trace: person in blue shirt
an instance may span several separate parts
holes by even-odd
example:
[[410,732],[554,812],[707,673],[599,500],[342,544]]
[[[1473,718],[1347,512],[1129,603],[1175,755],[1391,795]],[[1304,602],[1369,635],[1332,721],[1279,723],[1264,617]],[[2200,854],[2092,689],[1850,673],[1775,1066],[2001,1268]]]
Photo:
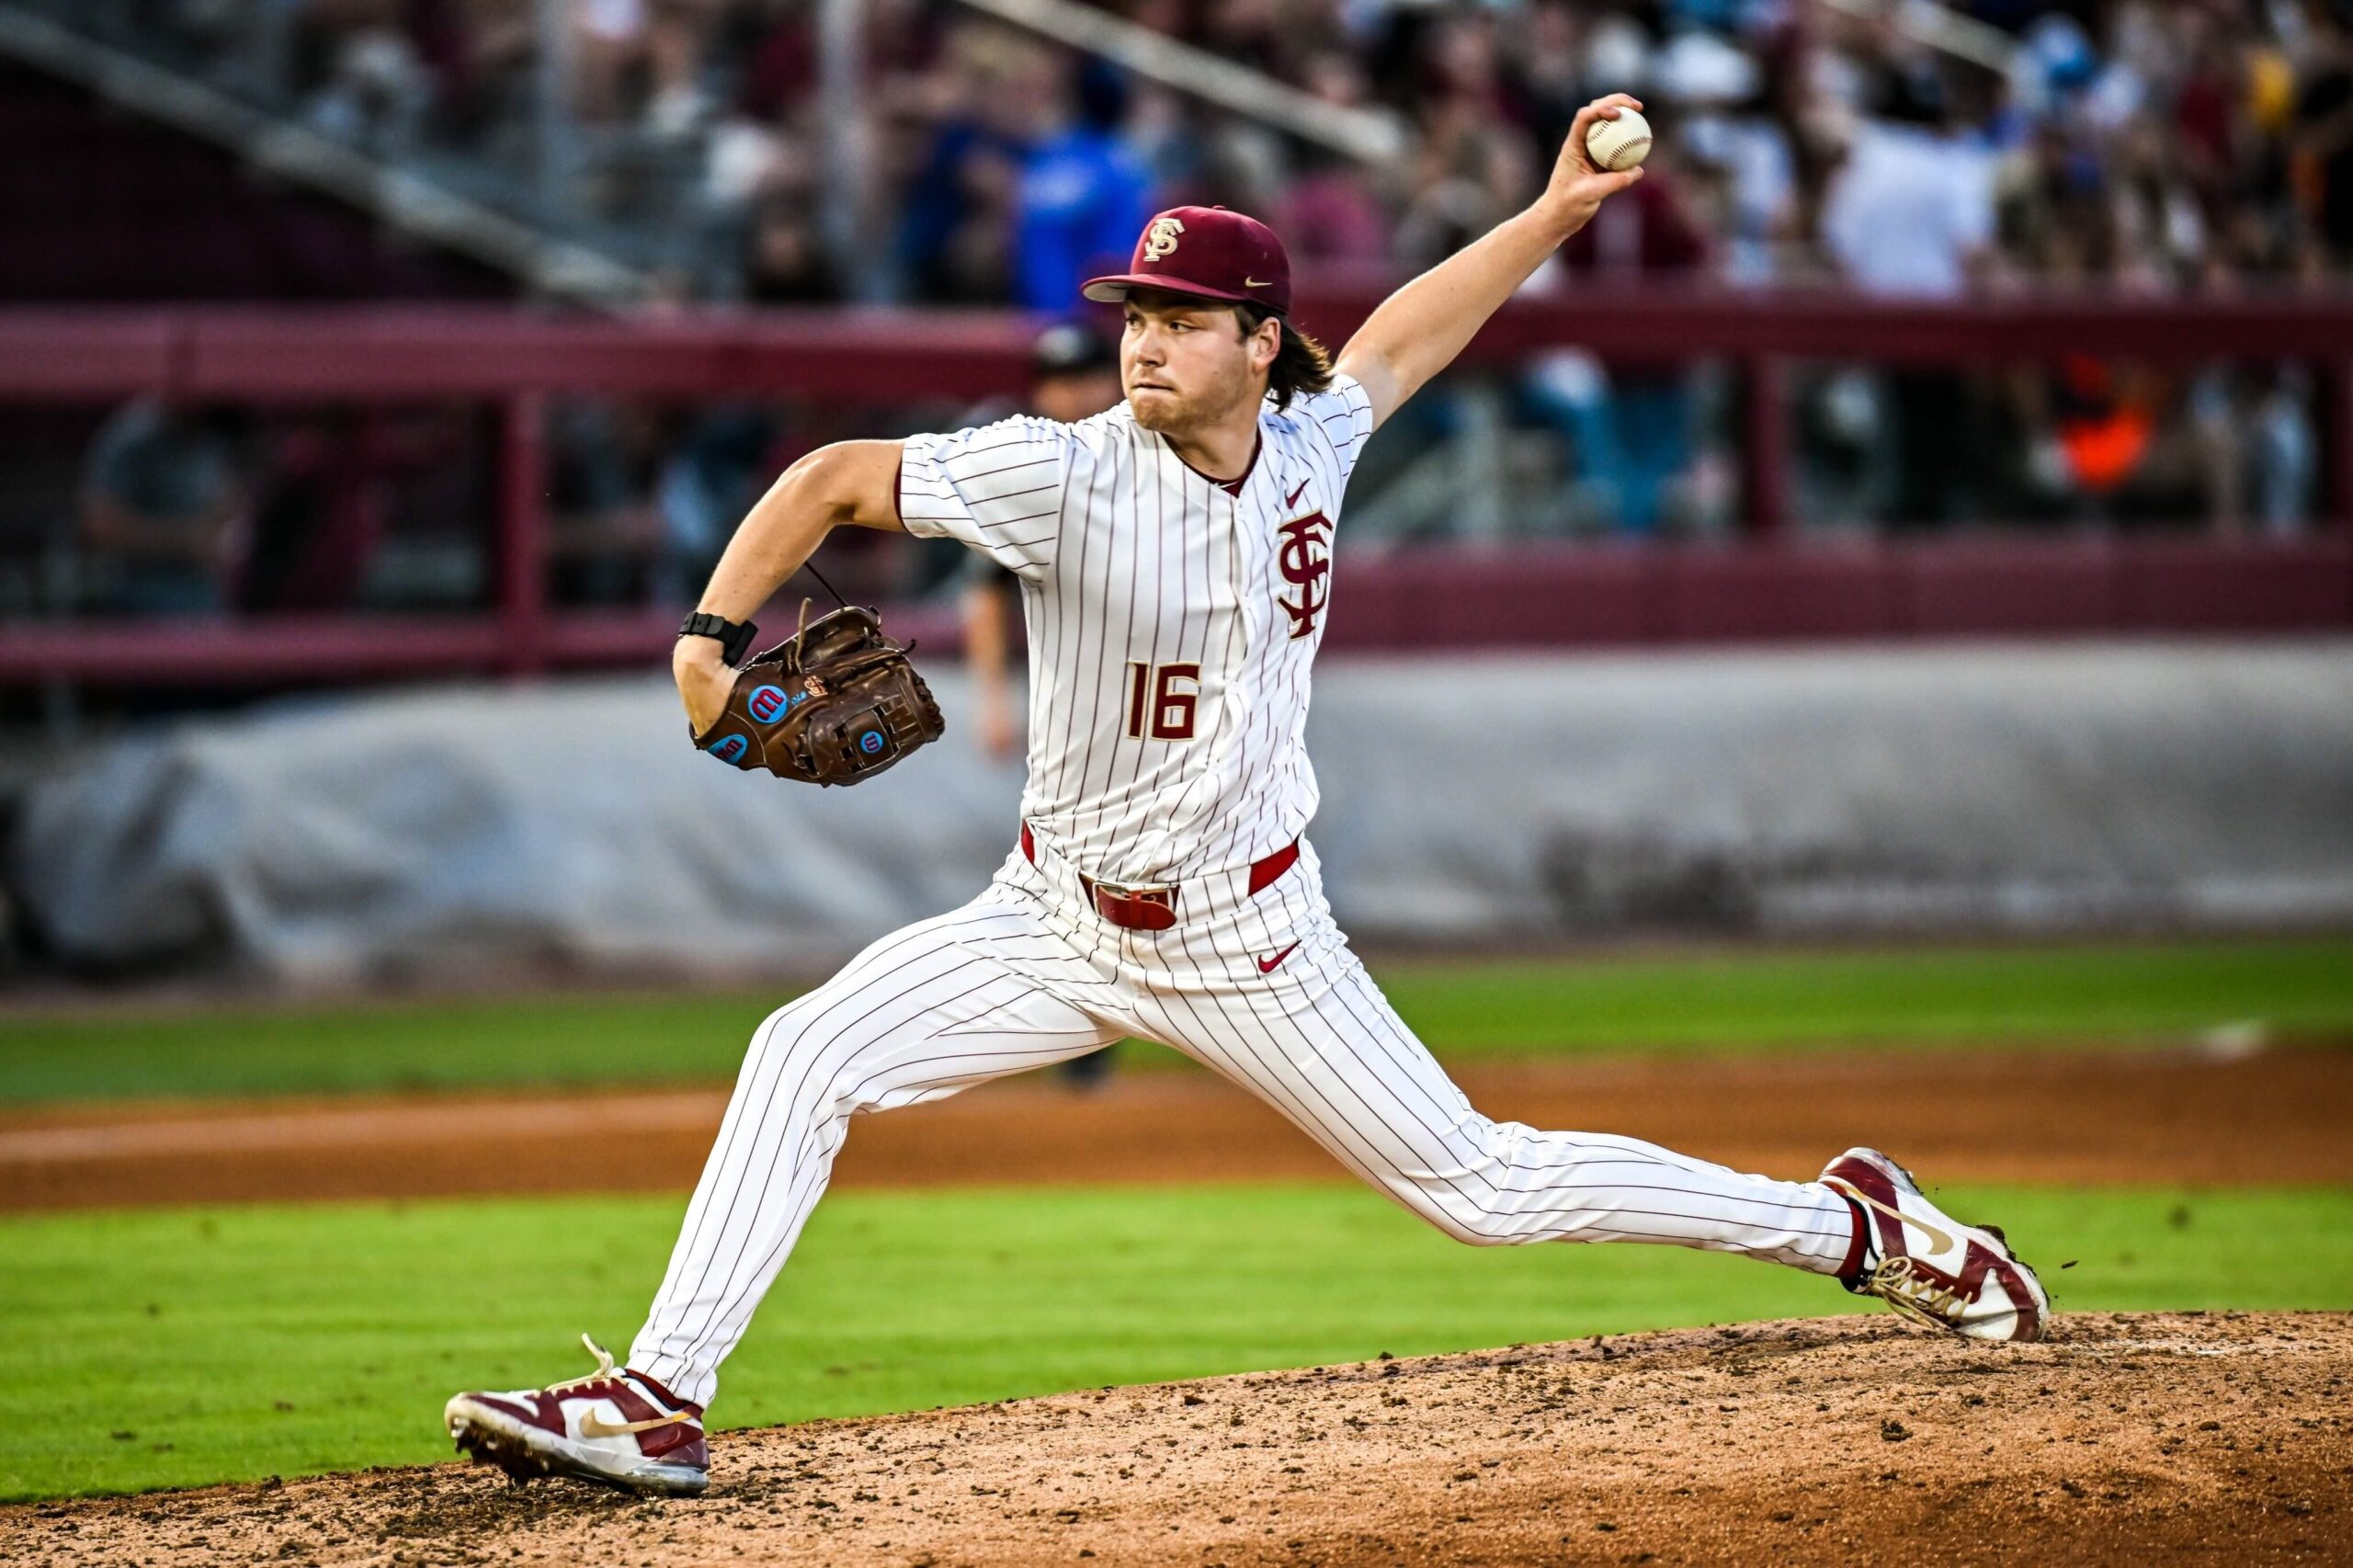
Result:
[[1123,260],[1142,227],[1157,209],[1152,178],[1143,159],[1124,135],[1130,94],[1117,68],[1091,60],[1079,66],[1063,111],[1064,124],[1046,131],[1023,157],[1015,200],[1015,302],[1031,310],[1062,311],[1099,262]]

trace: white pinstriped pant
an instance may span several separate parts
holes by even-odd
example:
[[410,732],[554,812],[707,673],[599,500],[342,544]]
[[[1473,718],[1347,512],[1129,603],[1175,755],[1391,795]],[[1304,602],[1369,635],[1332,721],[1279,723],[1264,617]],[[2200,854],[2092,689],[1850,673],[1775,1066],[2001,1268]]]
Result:
[[[1182,1051],[1267,1100],[1370,1185],[1457,1239],[1475,1244],[1634,1241],[1730,1251],[1831,1275],[1844,1263],[1854,1230],[1849,1205],[1829,1188],[1745,1175],[1630,1138],[1536,1130],[1482,1117],[1387,1005],[1332,920],[1312,847],[1302,842],[1300,864],[1254,898],[1237,885],[1190,886],[1179,896],[1180,925],[1162,933],[1126,931],[1097,917],[1066,866],[1014,853],[988,888],[967,906],[880,938],[827,983],[769,1016],[756,1034],[660,1290],[628,1362],[698,1404],[710,1403],[720,1365],[739,1340],[823,1191],[852,1115],[940,1099],[973,1084],[1059,1062],[1131,1035]],[[1297,944],[1269,973],[1260,961]]]

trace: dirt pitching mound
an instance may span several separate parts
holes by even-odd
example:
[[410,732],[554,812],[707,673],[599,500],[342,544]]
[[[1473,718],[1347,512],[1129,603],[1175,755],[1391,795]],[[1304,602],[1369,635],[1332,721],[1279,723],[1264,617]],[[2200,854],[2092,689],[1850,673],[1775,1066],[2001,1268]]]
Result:
[[696,1501],[648,1503],[568,1483],[512,1489],[494,1471],[453,1466],[0,1511],[0,1560],[31,1562],[702,1563],[750,1561],[858,1564],[1472,1564],[1650,1562],[2340,1560],[2353,1552],[2353,1314],[2065,1315],[2053,1343],[2012,1347],[1971,1346],[1878,1318],[1754,1324],[1090,1392],[970,1408],[719,1435],[713,1491]]

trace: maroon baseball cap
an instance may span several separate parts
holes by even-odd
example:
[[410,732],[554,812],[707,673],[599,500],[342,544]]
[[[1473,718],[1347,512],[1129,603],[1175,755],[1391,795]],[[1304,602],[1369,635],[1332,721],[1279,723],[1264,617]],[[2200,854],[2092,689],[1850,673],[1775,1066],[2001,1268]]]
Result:
[[1222,207],[1181,206],[1159,213],[1146,224],[1134,250],[1129,273],[1088,279],[1081,288],[1086,299],[1101,302],[1120,302],[1132,288],[1153,288],[1217,300],[1256,303],[1278,315],[1288,315],[1290,304],[1290,273],[1286,251],[1273,231],[1260,221]]

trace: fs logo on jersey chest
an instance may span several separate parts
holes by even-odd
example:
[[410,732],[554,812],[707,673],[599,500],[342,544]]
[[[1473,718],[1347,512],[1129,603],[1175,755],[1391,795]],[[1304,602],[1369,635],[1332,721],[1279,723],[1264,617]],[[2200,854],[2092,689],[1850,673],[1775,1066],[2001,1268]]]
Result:
[[1330,522],[1320,510],[1281,524],[1278,565],[1283,579],[1300,590],[1297,601],[1278,595],[1278,602],[1291,619],[1290,637],[1294,640],[1311,635],[1328,599]]

